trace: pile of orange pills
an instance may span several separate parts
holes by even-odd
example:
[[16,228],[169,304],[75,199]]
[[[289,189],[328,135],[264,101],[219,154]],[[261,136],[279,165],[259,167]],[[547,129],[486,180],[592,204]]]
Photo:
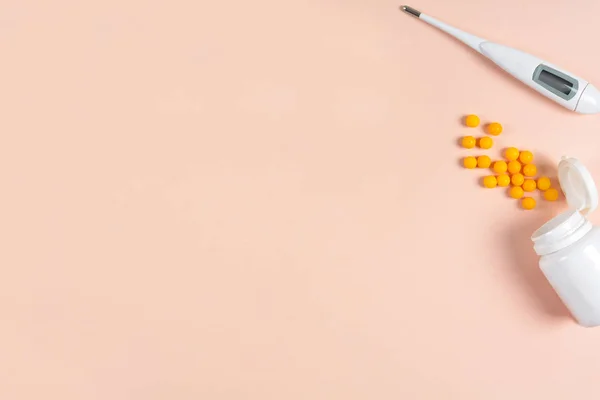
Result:
[[[532,152],[527,150],[520,150],[515,147],[509,147],[503,151],[503,160],[492,160],[488,155],[468,156],[463,159],[463,166],[468,169],[491,169],[494,173],[484,177],[482,183],[485,188],[508,187],[508,193],[509,197],[520,200],[522,208],[526,210],[533,210],[537,204],[536,200],[530,195],[537,190],[542,192],[543,198],[548,201],[556,201],[559,196],[559,191],[553,187],[549,178],[544,176],[538,177],[537,167],[534,163],[534,156]],[[494,146],[494,140],[488,136],[477,138],[473,136],[464,136],[461,141],[462,148],[470,149],[477,148],[487,150]],[[486,125],[485,129],[488,135],[499,136],[504,129],[498,121]],[[476,129],[480,124],[480,118],[476,115],[466,115],[465,120],[465,126]]]

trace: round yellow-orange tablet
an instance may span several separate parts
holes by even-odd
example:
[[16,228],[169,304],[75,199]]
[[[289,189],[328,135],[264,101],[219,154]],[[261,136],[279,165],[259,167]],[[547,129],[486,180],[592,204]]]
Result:
[[534,157],[531,151],[521,151],[519,156],[519,160],[524,164],[528,164],[532,162]]
[[479,139],[479,147],[483,149],[490,149],[493,145],[493,139],[492,139],[488,137],[483,137]]
[[467,157],[466,156],[463,160],[463,163],[464,167],[468,169],[472,169],[476,168],[478,163],[476,158],[471,156]]
[[518,159],[520,154],[519,150],[517,148],[513,147],[510,147],[506,149],[504,153],[506,159],[510,161],[514,161]]
[[506,174],[501,174],[497,176],[497,180],[498,186],[503,187],[508,187],[511,181],[510,177]]
[[511,181],[514,186],[519,186],[523,185],[525,179],[523,175],[520,173],[515,173],[517,174],[513,174],[511,178]]
[[508,162],[507,167],[509,173],[514,174],[519,173],[521,170],[521,163],[518,161],[514,160]]
[[536,200],[530,197],[526,197],[522,199],[522,207],[526,210],[531,210],[535,208],[536,206]]
[[496,187],[498,182],[496,177],[492,175],[491,175],[483,178],[483,183],[484,187],[489,188],[494,188]]
[[491,160],[489,156],[483,155],[484,156],[479,156],[477,159],[477,166],[480,168],[489,168],[491,164]]
[[536,164],[527,164],[523,166],[522,171],[525,176],[530,177],[534,177],[537,173],[537,167],[534,165]]
[[540,177],[537,181],[537,188],[542,191],[544,191],[548,190],[551,186],[551,182],[549,178],[547,177]]
[[461,143],[462,147],[469,149],[474,148],[476,144],[476,140],[475,137],[471,136],[465,136],[464,138],[463,136]]
[[508,168],[507,164],[506,162],[501,160],[502,161],[498,161],[494,162],[493,167],[493,171],[499,174],[502,174],[506,172]]
[[465,118],[465,125],[469,127],[477,127],[480,123],[480,118],[476,115],[472,115],[467,115]]
[[501,124],[497,122],[492,122],[494,123],[490,123],[487,127],[487,130],[489,134],[496,136],[502,133],[503,129],[503,128]]
[[509,196],[515,199],[520,199],[524,196],[524,192],[522,188],[519,186],[514,186],[509,189]]
[[532,179],[525,179],[522,185],[523,190],[526,192],[531,192],[535,191],[536,187],[536,181]]
[[559,195],[559,194],[558,190],[553,188],[548,188],[550,189],[546,190],[543,194],[545,200],[550,201],[555,201],[558,199]]

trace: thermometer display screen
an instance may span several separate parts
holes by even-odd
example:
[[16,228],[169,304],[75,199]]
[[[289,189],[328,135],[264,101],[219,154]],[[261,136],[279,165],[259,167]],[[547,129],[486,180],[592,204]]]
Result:
[[568,101],[575,97],[579,89],[579,84],[578,80],[561,71],[556,70],[556,69],[544,64],[540,64],[535,70],[533,76],[534,81],[555,95],[567,101]]
[[542,82],[552,87],[558,91],[566,95],[570,94],[573,87],[573,84],[565,79],[550,72],[545,69],[541,71],[538,79]]

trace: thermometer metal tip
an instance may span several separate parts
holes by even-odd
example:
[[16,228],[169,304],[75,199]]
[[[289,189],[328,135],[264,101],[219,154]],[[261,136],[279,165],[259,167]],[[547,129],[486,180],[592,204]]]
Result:
[[409,6],[404,5],[400,7],[401,10],[418,18],[420,17],[421,13],[421,12]]

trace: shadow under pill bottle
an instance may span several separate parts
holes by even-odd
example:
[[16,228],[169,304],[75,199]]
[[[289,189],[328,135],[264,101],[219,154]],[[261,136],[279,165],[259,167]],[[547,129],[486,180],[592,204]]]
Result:
[[586,327],[600,326],[600,226],[595,226],[586,218],[598,207],[598,192],[592,176],[582,163],[577,159],[563,157],[558,166],[558,176],[561,188],[566,197],[569,209],[553,218],[533,233],[532,238],[535,252],[540,256],[539,265],[546,278],[579,324]]

